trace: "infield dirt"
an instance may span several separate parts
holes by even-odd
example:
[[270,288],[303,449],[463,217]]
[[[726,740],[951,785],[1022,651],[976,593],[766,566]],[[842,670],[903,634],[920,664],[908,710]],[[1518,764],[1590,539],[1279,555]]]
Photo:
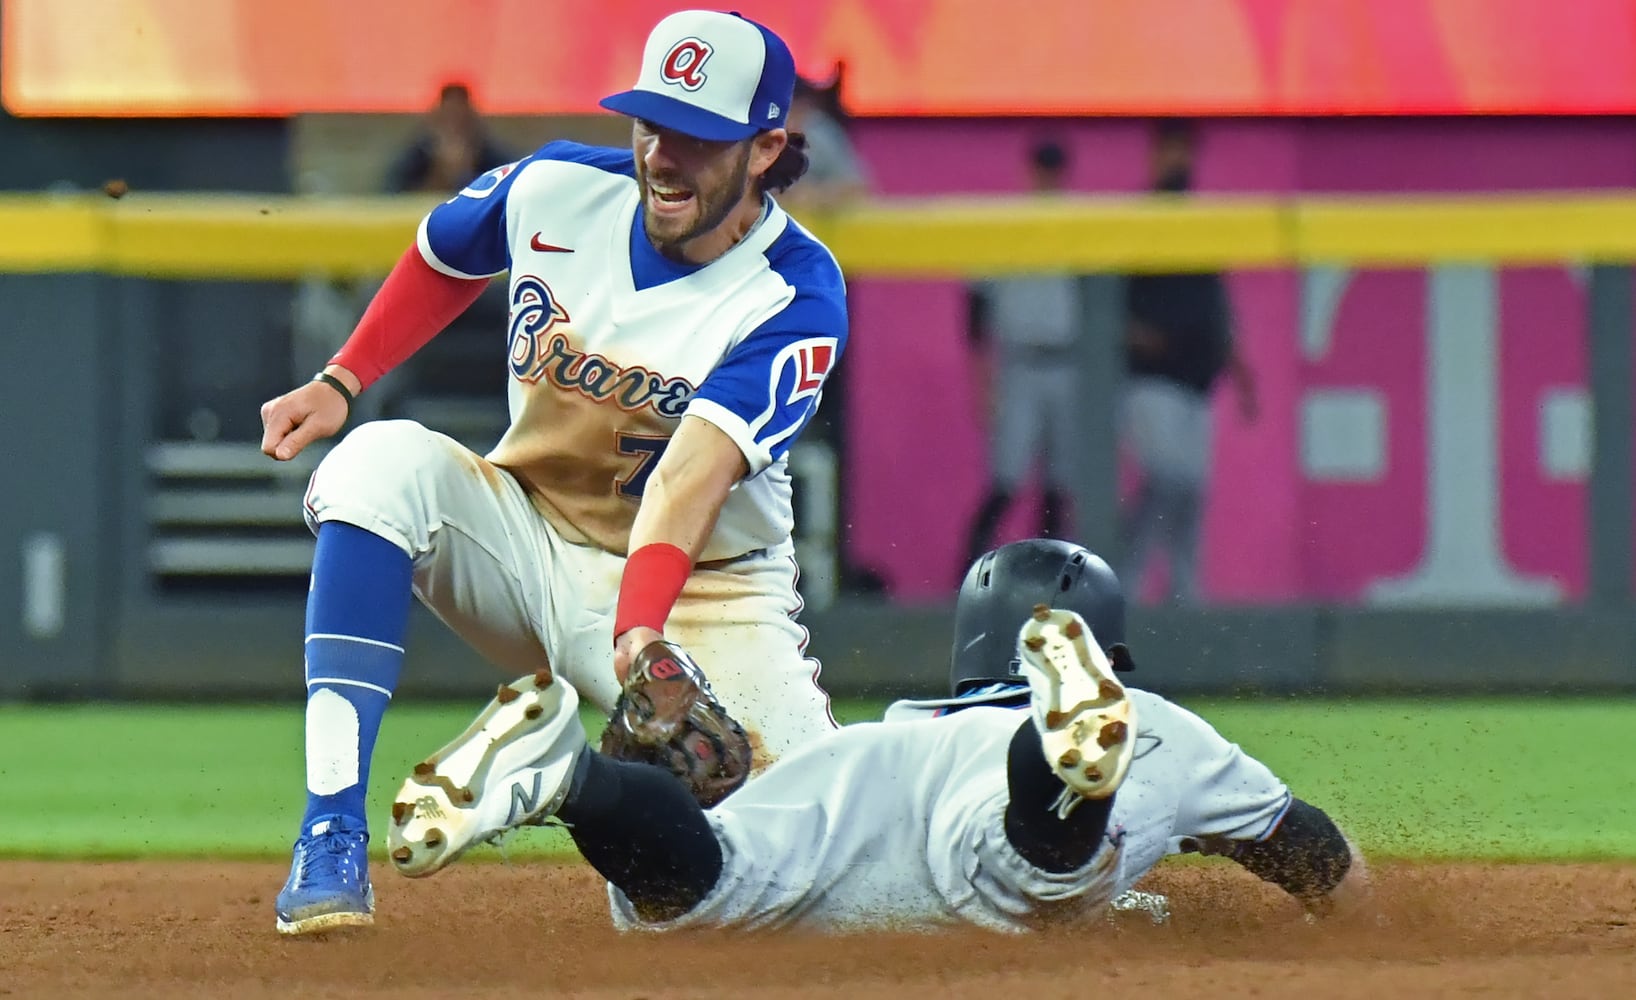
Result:
[[603,884],[583,865],[541,862],[466,865],[417,882],[377,870],[378,918],[375,928],[317,939],[282,939],[273,931],[272,900],[286,871],[272,864],[189,862],[0,862],[0,995],[16,997],[389,997],[399,1000],[438,997],[755,998],[931,996],[957,998],[1252,996],[1263,997],[1636,997],[1636,865],[1397,864],[1376,868],[1381,913],[1360,923],[1308,925],[1289,899],[1228,864],[1161,868],[1144,886],[1171,894],[1173,920],[1157,928],[1138,915],[1019,939],[968,931],[925,935],[619,936],[610,929]]

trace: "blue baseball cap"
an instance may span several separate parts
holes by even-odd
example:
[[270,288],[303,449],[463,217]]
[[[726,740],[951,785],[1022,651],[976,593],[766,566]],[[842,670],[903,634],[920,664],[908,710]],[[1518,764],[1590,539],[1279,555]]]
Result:
[[698,138],[715,141],[737,141],[767,130],[785,127],[796,79],[794,60],[787,45],[773,31],[736,13],[689,9],[666,16],[649,34],[635,88],[603,99],[601,107]]

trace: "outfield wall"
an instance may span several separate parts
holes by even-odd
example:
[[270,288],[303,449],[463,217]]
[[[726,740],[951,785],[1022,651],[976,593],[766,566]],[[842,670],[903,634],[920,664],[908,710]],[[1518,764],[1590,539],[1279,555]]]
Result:
[[[0,659],[0,695],[298,694],[299,586],[273,594],[231,589],[183,597],[158,589],[150,567],[152,417],[176,383],[165,336],[179,321],[220,332],[210,340],[222,378],[277,376],[276,284],[314,268],[366,274],[389,263],[420,203],[289,200],[274,196],[170,199],[137,195],[125,200],[30,198],[0,201],[0,377],[0,425],[16,430],[7,449],[9,489],[0,492]],[[1631,262],[1636,260],[1636,198],[1560,194],[1476,199],[1203,199],[1183,207],[1112,199],[1066,199],[1045,205],[989,201],[891,202],[814,223],[851,269],[896,278],[935,277],[1057,264],[1088,272],[1206,266],[1301,272],[1301,303],[1312,301],[1314,276],[1343,264],[1418,270],[1459,287],[1485,268],[1572,261],[1584,265],[1582,295],[1561,303],[1563,339],[1540,350],[1582,351],[1590,403],[1582,523],[1562,517],[1533,524],[1534,537],[1580,546],[1587,564],[1584,587],[1542,603],[1530,593],[1445,591],[1419,609],[1309,608],[1292,601],[1270,609],[1138,615],[1136,637],[1146,683],[1167,690],[1365,691],[1574,688],[1630,691],[1632,684]],[[946,604],[906,607],[838,605],[808,616],[834,692],[886,694],[938,685],[945,656]],[[1077,489],[1087,540],[1107,551],[1113,506],[1111,403],[1117,397],[1112,278],[1099,280],[1083,367],[1097,407],[1085,424],[1087,476]],[[406,690],[423,694],[482,691],[495,679],[421,615]],[[1491,306],[1480,296],[1454,295],[1436,311],[1453,343]],[[1470,584],[1487,553],[1464,542],[1449,550],[1455,579]],[[207,278],[206,292],[177,301],[173,280]],[[916,557],[916,539],[906,527],[897,544]]]

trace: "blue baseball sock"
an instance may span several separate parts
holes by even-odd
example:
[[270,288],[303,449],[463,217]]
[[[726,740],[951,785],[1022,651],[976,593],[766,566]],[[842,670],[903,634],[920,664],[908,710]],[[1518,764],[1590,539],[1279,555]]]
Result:
[[411,558],[387,539],[350,524],[334,521],[323,523],[318,531],[306,620],[305,663],[308,698],[306,713],[306,760],[308,797],[302,828],[308,829],[316,817],[338,813],[364,822],[370,762],[381,722],[398,680],[404,654],[403,645],[411,596]]

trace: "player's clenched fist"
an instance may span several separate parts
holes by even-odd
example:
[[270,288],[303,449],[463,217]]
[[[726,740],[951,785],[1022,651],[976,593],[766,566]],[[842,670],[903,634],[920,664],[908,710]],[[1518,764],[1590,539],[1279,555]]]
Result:
[[313,441],[333,435],[343,427],[349,415],[351,400],[361,389],[358,379],[340,366],[332,366],[313,381],[263,404],[261,411],[264,433],[261,446],[263,453],[281,461],[291,460]]

